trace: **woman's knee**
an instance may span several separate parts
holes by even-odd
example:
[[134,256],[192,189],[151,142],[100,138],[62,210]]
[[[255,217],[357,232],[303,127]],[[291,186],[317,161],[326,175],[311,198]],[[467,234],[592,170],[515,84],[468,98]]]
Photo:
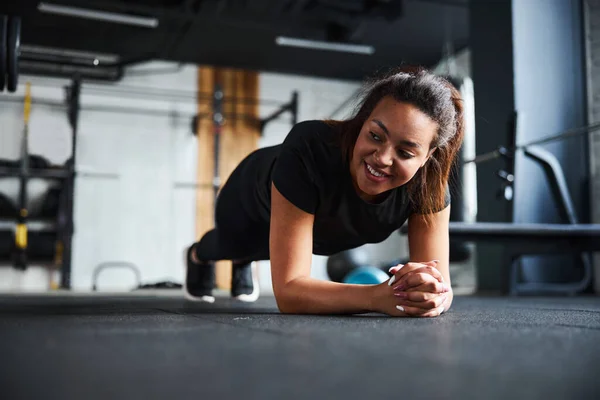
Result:
[[216,229],[213,229],[202,236],[202,238],[196,243],[192,245],[192,252],[194,256],[195,261],[200,262],[209,262],[220,259],[218,257],[217,251],[219,247],[218,233]]

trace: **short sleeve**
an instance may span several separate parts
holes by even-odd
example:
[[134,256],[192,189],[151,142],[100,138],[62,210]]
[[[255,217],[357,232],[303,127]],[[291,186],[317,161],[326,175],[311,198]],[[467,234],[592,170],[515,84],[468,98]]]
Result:
[[315,174],[318,172],[315,163],[313,152],[310,145],[311,128],[309,123],[304,122],[296,125],[288,135],[281,146],[281,151],[275,163],[272,175],[272,179],[273,183],[279,192],[289,201],[297,207],[306,212],[311,214],[315,214],[318,203],[318,191],[315,182]]

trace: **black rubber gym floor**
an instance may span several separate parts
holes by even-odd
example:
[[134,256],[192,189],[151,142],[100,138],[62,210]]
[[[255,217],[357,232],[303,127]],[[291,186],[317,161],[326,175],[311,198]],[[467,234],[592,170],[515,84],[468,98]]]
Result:
[[457,297],[451,310],[441,317],[432,319],[398,319],[377,315],[355,316],[303,316],[278,314],[273,298],[263,298],[250,306],[221,298],[211,305],[189,303],[178,297],[0,296],[0,398],[5,399],[288,399],[472,399],[598,399],[600,393],[600,298],[517,298]]

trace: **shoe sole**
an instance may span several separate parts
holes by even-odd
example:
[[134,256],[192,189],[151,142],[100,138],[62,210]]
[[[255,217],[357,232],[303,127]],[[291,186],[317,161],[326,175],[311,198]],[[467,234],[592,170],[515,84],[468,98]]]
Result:
[[[187,280],[185,278],[183,288],[184,292],[184,296],[188,301],[204,303],[215,303],[215,297],[207,295],[199,296],[195,296],[191,293],[189,291],[187,287]],[[187,253],[189,248],[184,248],[183,253],[183,259],[186,270],[186,277],[187,275],[188,264],[187,259]]]
[[236,296],[232,296],[233,299],[243,302],[249,303],[254,302],[258,299],[260,294],[260,290],[258,280],[257,262],[252,262],[251,267],[252,272],[253,292],[250,294],[243,294]]

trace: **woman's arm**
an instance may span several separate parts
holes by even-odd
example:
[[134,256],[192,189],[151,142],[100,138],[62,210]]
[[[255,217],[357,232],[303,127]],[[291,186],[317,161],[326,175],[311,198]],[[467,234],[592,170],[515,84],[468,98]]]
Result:
[[272,184],[271,207],[270,243],[270,252],[271,270],[274,292],[279,309],[282,313],[333,314],[370,312],[370,304],[372,296],[371,285],[353,285],[317,280],[310,277],[313,243],[313,232],[314,216],[296,207],[290,202]]
[[[429,225],[425,222],[425,218],[421,215],[413,214],[409,217],[408,224],[408,234],[410,259],[414,261],[418,261],[439,260],[436,266],[444,278],[444,283],[450,288],[451,284],[449,270],[449,227],[450,205],[443,210],[433,215],[432,220]],[[452,304],[453,294],[451,290],[447,294],[447,299],[444,305],[444,311],[448,310]]]

